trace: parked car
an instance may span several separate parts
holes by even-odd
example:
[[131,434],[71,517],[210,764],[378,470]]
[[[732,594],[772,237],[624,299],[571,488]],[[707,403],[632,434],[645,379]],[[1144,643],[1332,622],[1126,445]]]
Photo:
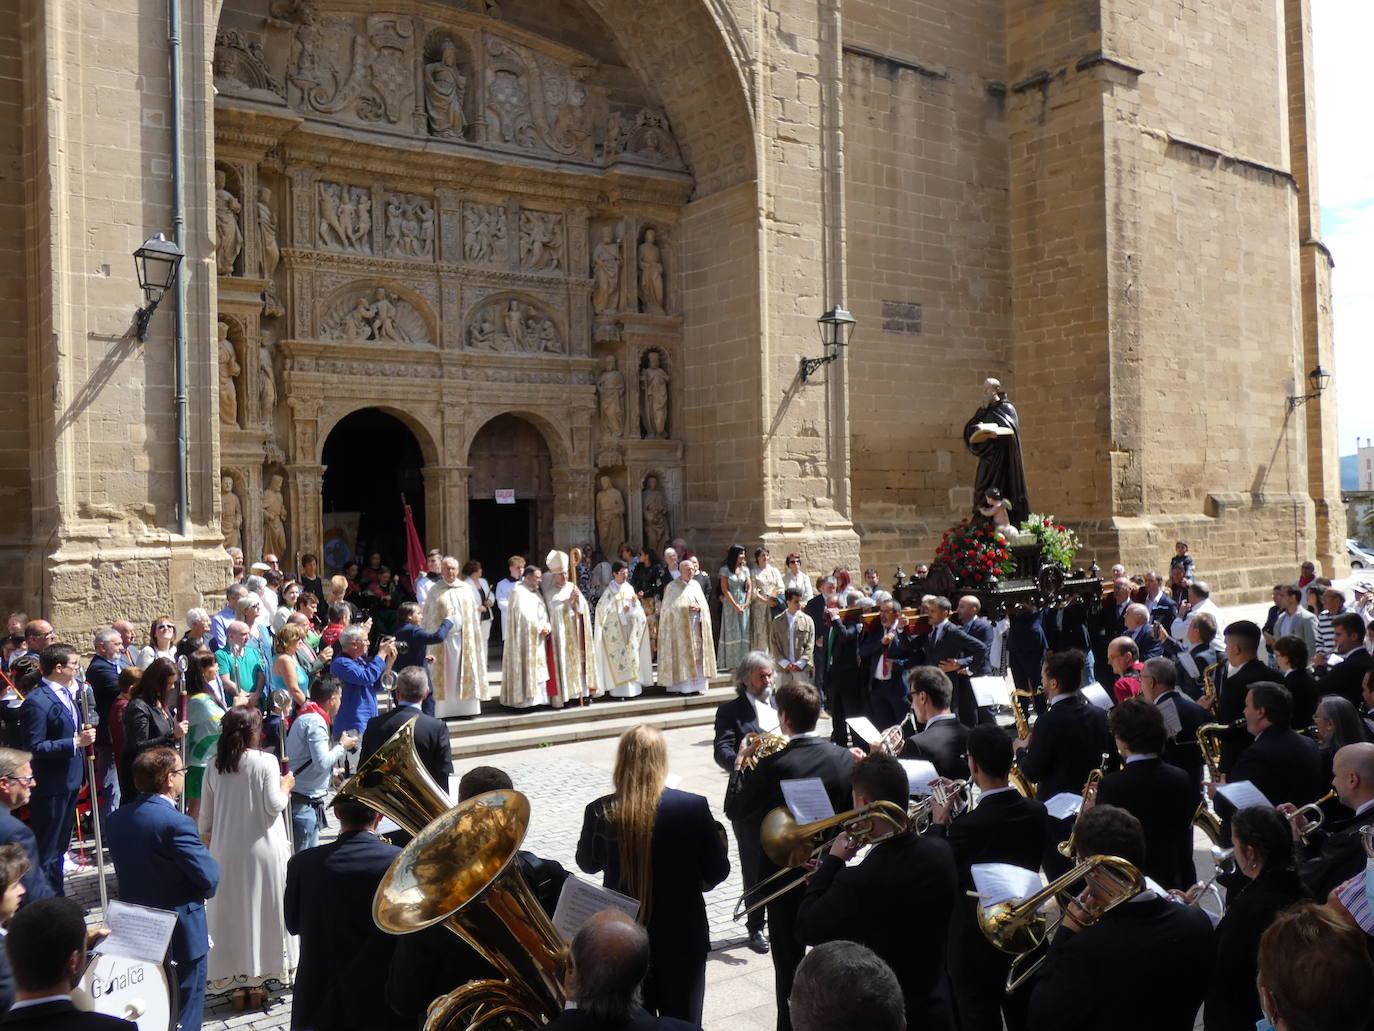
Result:
[[1358,542],[1352,539],[1347,539],[1345,543],[1350,560],[1352,569],[1374,569],[1374,552],[1361,546]]

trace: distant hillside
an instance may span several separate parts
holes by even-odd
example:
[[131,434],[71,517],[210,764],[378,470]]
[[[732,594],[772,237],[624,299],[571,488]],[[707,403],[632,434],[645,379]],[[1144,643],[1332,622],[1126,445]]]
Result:
[[1340,489],[1345,490],[1355,490],[1359,489],[1358,464],[1358,456],[1353,454],[1340,457]]

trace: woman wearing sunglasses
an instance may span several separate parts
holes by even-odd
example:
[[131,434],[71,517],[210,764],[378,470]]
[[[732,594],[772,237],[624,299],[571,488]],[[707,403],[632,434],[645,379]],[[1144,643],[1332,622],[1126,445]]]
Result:
[[175,623],[170,617],[159,617],[153,621],[150,629],[149,644],[139,651],[137,665],[142,669],[147,669],[153,661],[159,658],[167,658],[175,663],[177,628]]

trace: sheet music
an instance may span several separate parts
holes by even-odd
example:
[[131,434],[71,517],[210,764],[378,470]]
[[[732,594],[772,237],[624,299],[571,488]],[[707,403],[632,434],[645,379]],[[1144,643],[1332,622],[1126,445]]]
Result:
[[780,786],[786,805],[796,821],[803,824],[823,820],[836,815],[821,778],[781,780]]
[[880,742],[883,736],[881,731],[866,717],[859,716],[846,719],[846,723],[850,730],[861,740],[870,745]]
[[1011,706],[1011,698],[1005,677],[995,676],[979,676],[970,678],[977,705],[982,706]]
[[596,885],[570,874],[564,881],[552,921],[555,929],[566,942],[570,942],[577,932],[591,917],[607,909],[619,910],[633,919],[637,916],[639,905],[637,900],[609,889]]
[[1167,735],[1171,738],[1175,737],[1182,729],[1182,724],[1175,701],[1171,698],[1165,698],[1157,703],[1156,707],[1159,711],[1163,720]]
[[378,836],[384,836],[402,830],[400,826],[388,818],[384,816],[380,821],[375,831]]
[[1110,710],[1114,704],[1113,700],[1100,683],[1093,681],[1083,687],[1080,691],[1086,699],[1104,710]]
[[925,760],[913,759],[898,760],[907,774],[910,793],[914,795],[930,794],[932,782],[940,777],[933,763]]
[[108,954],[160,965],[166,957],[167,950],[177,919],[176,913],[127,903],[117,900],[110,900],[104,924],[111,929],[111,934],[98,943],[93,950],[97,953]]
[[1055,819],[1063,820],[1078,813],[1081,807],[1082,801],[1082,793],[1061,792],[1048,800],[1045,804],[1049,816]]
[[1216,791],[1238,810],[1250,807],[1256,807],[1273,808],[1273,805],[1250,780],[1220,785]]
[[997,863],[973,864],[970,868],[976,891],[980,897],[978,901],[980,906],[988,907],[1008,900],[1028,898],[1044,886],[1039,872],[1010,864]]
[[1177,657],[1178,661],[1189,677],[1196,679],[1199,675],[1199,668],[1195,658],[1190,651],[1183,651]]

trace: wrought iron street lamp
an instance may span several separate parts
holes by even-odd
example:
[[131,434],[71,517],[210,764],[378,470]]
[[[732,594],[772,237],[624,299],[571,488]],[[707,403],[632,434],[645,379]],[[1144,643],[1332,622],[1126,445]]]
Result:
[[812,374],[826,364],[837,359],[842,349],[847,347],[856,322],[853,316],[842,307],[836,305],[817,319],[824,356],[819,358],[801,357],[801,380],[806,383]]

